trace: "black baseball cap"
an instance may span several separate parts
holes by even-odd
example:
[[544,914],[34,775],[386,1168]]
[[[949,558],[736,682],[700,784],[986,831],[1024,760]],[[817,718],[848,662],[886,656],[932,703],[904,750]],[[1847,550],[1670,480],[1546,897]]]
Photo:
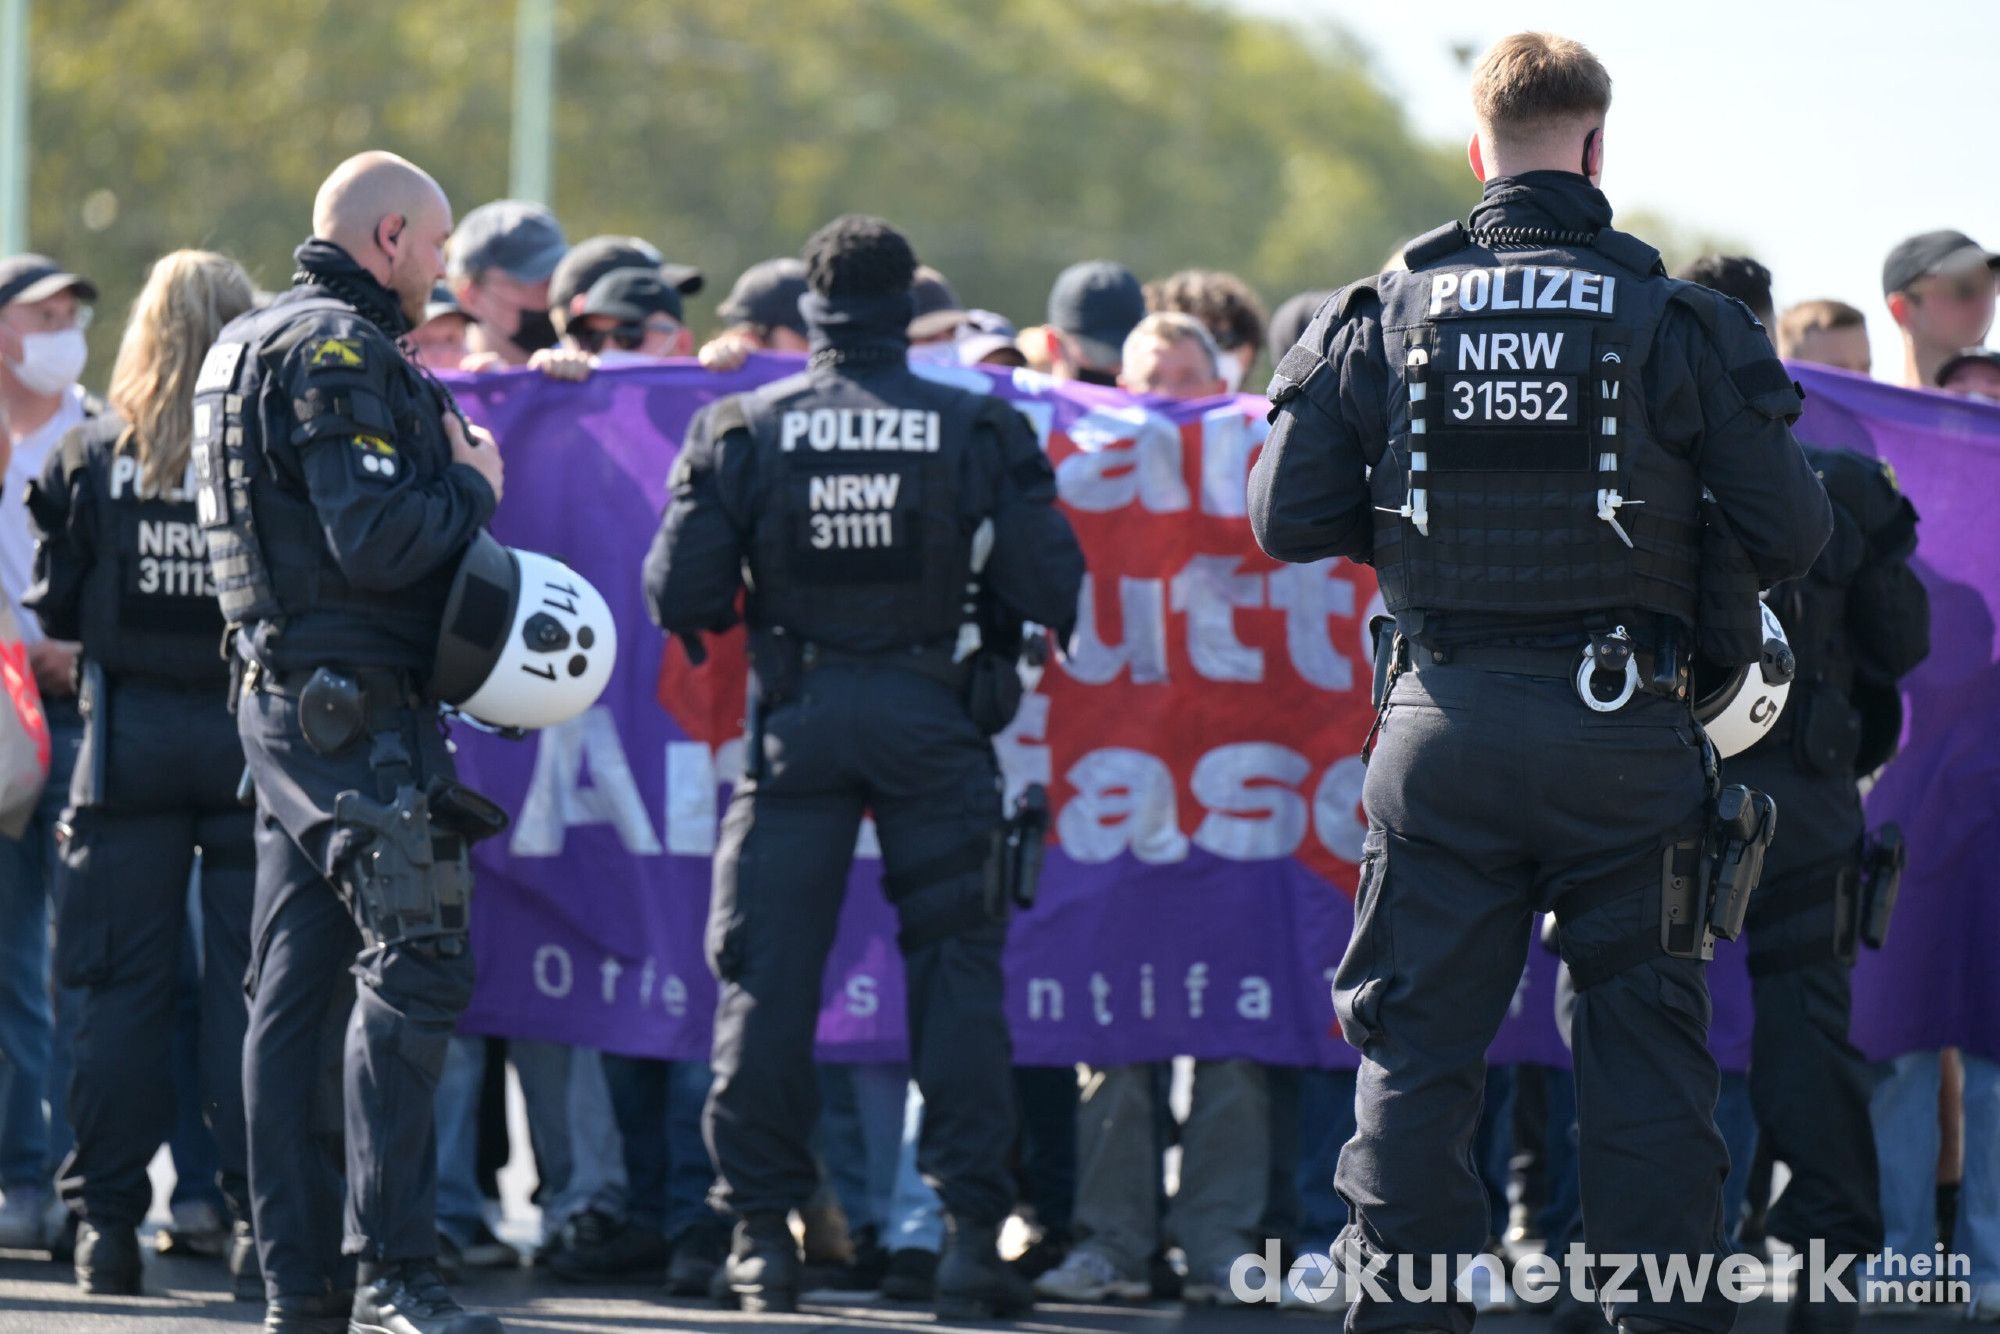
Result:
[[95,302],[99,291],[89,280],[63,269],[48,257],[26,252],[0,261],[0,307],[20,302],[30,303],[43,300],[64,291],[74,291],[83,302]]
[[807,292],[806,267],[804,261],[795,257],[779,257],[752,265],[739,276],[728,295],[718,308],[718,316],[727,324],[747,324],[788,328],[807,337],[806,322],[799,308],[799,300]]
[[578,296],[588,293],[606,274],[626,268],[654,273],[684,297],[698,294],[706,284],[703,273],[690,266],[666,263],[658,249],[640,237],[605,235],[590,238],[573,247],[557,266],[550,280],[549,302],[552,313],[567,314]]
[[549,279],[569,248],[563,232],[553,213],[542,204],[520,200],[496,200],[473,209],[462,218],[451,239],[448,269],[453,276],[474,276],[495,268],[524,283],[537,283]]
[[1333,293],[1329,290],[1311,290],[1294,295],[1281,304],[1272,315],[1267,328],[1267,351],[1274,368],[1300,339],[1318,310]]
[[2000,269],[2000,255],[1986,250],[1961,232],[1942,229],[1905,239],[1890,251],[1883,266],[1883,291],[1885,296],[1908,289],[1920,278],[1937,273],[1962,273],[1983,267]]
[[629,323],[641,323],[652,314],[667,314],[677,321],[684,321],[682,293],[653,269],[621,268],[606,273],[591,286],[574,318],[586,316],[607,316]]
[[2000,371],[2000,349],[1975,347],[1961,350],[1948,359],[1939,369],[1935,383],[1941,388],[1956,371],[1968,365],[1984,364]]
[[1071,265],[1058,276],[1050,292],[1047,309],[1049,323],[1077,343],[1086,363],[1097,369],[1110,369],[1121,365],[1123,342],[1147,313],[1142,287],[1132,271],[1112,261],[1094,260]]
[[919,265],[912,283],[913,317],[906,331],[912,339],[923,340],[954,332],[964,321],[966,312],[945,277],[938,271],[926,265]]

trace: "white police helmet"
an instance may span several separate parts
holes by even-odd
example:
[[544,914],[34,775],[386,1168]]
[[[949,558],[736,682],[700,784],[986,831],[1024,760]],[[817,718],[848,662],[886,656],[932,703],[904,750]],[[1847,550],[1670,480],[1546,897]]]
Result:
[[551,726],[578,716],[596,702],[609,681],[617,650],[616,624],[604,599],[589,582],[552,557],[505,547],[482,530],[462,560],[447,601],[431,687],[432,695],[476,720],[500,728],[531,729]]
[[1768,605],[1760,603],[1764,638],[1759,662],[1718,671],[1717,679],[1708,681],[1697,675],[1694,715],[1722,758],[1746,752],[1770,732],[1783,712],[1796,670],[1796,661],[1781,622]]

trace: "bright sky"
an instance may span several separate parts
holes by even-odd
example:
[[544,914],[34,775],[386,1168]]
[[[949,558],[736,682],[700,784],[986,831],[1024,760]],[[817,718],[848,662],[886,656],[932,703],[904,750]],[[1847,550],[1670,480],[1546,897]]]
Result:
[[1881,261],[1897,240],[1947,226],[2000,250],[2000,102],[2000,2],[1975,0],[1679,0],[1671,4],[1602,0],[1229,0],[1243,10],[1308,23],[1332,19],[1361,41],[1423,135],[1459,144],[1470,136],[1469,69],[1452,53],[1456,45],[1479,51],[1501,35],[1528,28],[1549,29],[1585,42],[1605,61],[1615,81],[1603,185],[1616,208],[1645,207],[1694,232],[1732,238],[1774,271],[1777,308],[1815,296],[1844,299],[1867,313],[1877,376],[1893,377],[1902,364],[1901,345],[1880,296]]

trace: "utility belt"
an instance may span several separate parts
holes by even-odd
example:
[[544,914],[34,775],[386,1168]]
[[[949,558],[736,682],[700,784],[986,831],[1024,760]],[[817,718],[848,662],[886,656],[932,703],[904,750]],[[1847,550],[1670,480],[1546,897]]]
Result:
[[1005,729],[1018,711],[1025,689],[1016,666],[1018,655],[981,650],[962,657],[952,644],[940,642],[872,652],[847,651],[799,639],[776,627],[754,631],[750,637],[750,657],[757,676],[757,724],[764,713],[798,698],[808,673],[829,666],[855,666],[906,671],[944,685],[959,698],[982,733],[991,736]]
[[331,758],[346,754],[366,738],[375,795],[352,789],[336,793],[333,806],[334,825],[349,841],[349,850],[334,867],[336,882],[351,902],[370,948],[408,943],[443,957],[456,957],[468,949],[471,842],[503,832],[511,822],[500,806],[455,780],[436,774],[420,777],[412,749],[417,739],[408,725],[432,706],[413,674],[385,669],[346,670],[329,667],[274,673],[252,660],[244,671],[245,686],[295,702],[302,736],[317,753]]
[[1388,698],[1396,678],[1408,670],[1418,673],[1469,669],[1570,680],[1581,704],[1595,713],[1615,713],[1641,693],[1679,701],[1689,699],[1690,669],[1687,657],[1670,638],[1656,645],[1636,640],[1622,623],[1607,631],[1580,631],[1584,643],[1571,647],[1534,646],[1493,643],[1443,644],[1388,615],[1379,615],[1369,624],[1374,651],[1374,702],[1378,713],[1361,753],[1368,759],[1386,715]]

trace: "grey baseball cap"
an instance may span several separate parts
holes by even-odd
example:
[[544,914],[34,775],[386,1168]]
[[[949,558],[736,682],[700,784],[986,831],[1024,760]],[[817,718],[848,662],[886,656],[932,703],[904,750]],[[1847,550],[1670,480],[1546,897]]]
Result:
[[2000,255],[1988,251],[1960,231],[1940,230],[1908,238],[1892,249],[1883,264],[1883,291],[1885,296],[1907,289],[1919,279],[1934,274],[1967,272],[1981,268],[2000,268]]
[[67,271],[46,256],[26,252],[0,261],[0,306],[23,302],[41,301],[64,291],[73,291],[85,302],[95,302],[99,291],[89,280]]
[[651,314],[667,314],[677,321],[684,320],[681,291],[652,269],[619,268],[604,274],[590,287],[576,316],[608,316],[628,323],[641,323]]
[[538,283],[550,278],[569,248],[559,223],[546,206],[523,200],[500,200],[484,204],[465,214],[451,238],[448,268],[453,277],[474,276],[495,268],[524,283]]

